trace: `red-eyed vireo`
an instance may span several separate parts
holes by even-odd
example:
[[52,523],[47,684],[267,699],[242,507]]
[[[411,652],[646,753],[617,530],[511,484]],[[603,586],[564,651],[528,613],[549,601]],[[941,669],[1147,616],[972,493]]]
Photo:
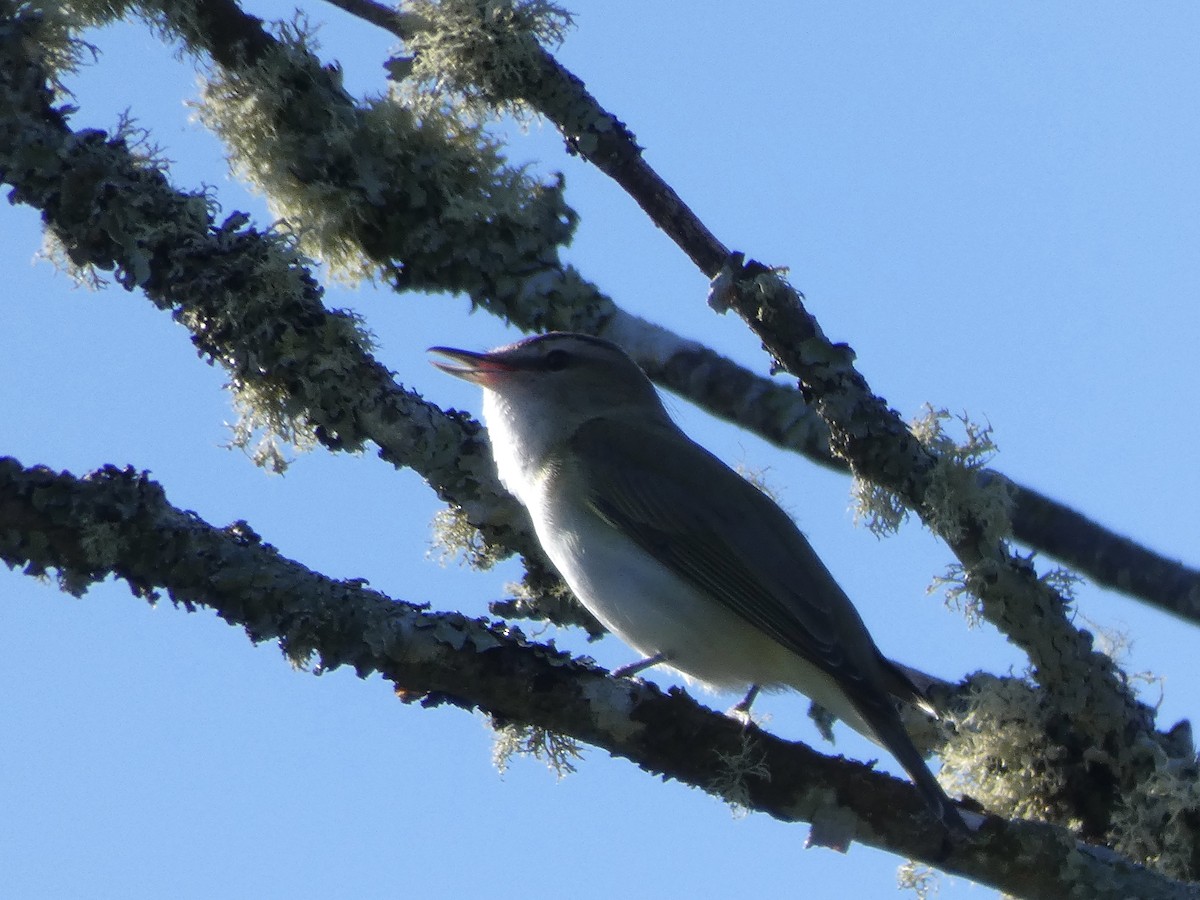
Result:
[[649,379],[619,347],[605,340],[580,334],[550,333],[484,353],[441,347],[430,349],[453,362],[434,365],[484,388],[483,411],[501,481],[530,512],[540,544],[578,598],[606,627],[648,658],[625,672],[661,662],[714,690],[725,691],[794,688],[890,751],[916,783],[941,822],[958,831],[966,828],[958,811],[931,774],[904,727],[893,698],[929,709],[928,701],[903,672],[880,653],[854,607],[788,515],[759,490],[690,439],[673,423]]

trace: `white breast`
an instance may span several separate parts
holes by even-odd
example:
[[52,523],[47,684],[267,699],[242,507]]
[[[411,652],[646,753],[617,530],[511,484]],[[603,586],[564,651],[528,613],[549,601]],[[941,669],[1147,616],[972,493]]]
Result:
[[870,733],[834,680],[686,581],[605,522],[584,501],[583,491],[570,490],[571,476],[548,461],[553,440],[561,438],[561,427],[524,420],[517,429],[498,394],[485,390],[484,412],[491,434],[493,453],[502,483],[528,508],[541,546],[577,597],[600,622],[646,658],[664,654],[673,669],[713,691],[743,692],[753,683],[765,688],[790,686],[816,701],[857,730]]
[[785,687],[797,689],[860,731],[866,727],[834,680],[681,578],[599,518],[583,504],[554,497],[545,489],[545,482],[530,506],[540,544],[579,599],[606,627],[645,657],[664,654],[672,668],[708,689],[720,692],[744,692],[753,683],[767,689]]

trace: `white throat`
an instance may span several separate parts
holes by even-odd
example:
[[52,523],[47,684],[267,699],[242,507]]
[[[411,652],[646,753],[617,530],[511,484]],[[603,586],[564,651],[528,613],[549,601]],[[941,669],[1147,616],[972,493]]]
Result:
[[528,507],[534,499],[533,493],[543,472],[546,458],[555,445],[560,444],[566,435],[563,419],[539,415],[517,415],[511,407],[512,401],[495,390],[484,389],[483,413],[492,445],[492,451],[501,481],[507,489]]

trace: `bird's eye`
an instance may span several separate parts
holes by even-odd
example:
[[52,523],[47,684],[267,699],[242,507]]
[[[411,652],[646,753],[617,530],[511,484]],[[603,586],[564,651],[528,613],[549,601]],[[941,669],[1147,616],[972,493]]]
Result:
[[560,349],[555,349],[548,352],[544,358],[544,362],[547,369],[553,371],[560,371],[566,368],[571,361],[572,357],[567,351]]

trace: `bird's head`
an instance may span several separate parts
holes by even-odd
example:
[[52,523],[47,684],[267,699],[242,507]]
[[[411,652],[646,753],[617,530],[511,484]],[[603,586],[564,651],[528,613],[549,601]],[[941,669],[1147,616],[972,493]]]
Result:
[[488,406],[523,425],[568,431],[593,418],[618,415],[665,416],[662,404],[648,378],[622,349],[608,341],[587,335],[555,332],[533,337],[483,353],[446,347],[432,347],[429,351],[447,358],[451,362],[433,361],[434,365],[450,374],[483,386]]

